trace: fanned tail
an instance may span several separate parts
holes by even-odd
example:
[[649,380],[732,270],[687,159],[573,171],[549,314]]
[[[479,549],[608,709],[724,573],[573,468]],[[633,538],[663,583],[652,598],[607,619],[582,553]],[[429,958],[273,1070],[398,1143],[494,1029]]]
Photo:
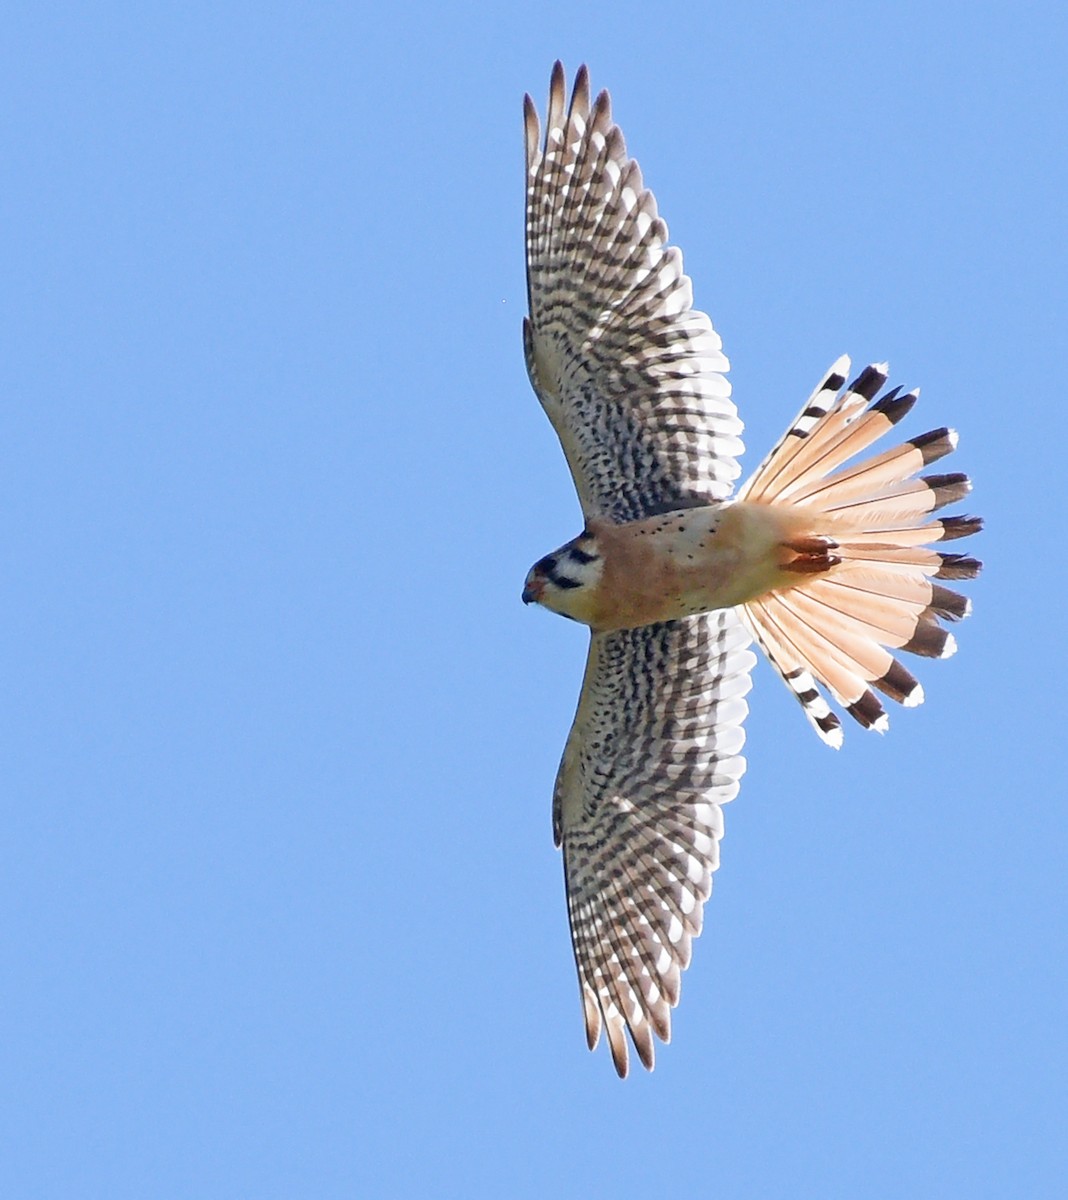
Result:
[[936,581],[974,579],[982,565],[973,557],[933,549],[934,544],[967,536],[981,529],[981,519],[970,516],[933,517],[934,512],[965,497],[972,487],[964,474],[920,474],[923,468],[951,453],[957,446],[957,433],[941,427],[858,463],[850,463],[900,421],[919,396],[897,388],[876,399],[886,380],[886,364],[869,366],[843,391],[850,361],[843,357],[832,366],[787,432],[739,493],[738,500],[789,510],[797,535],[784,543],[785,566],[798,580],[742,605],[742,619],[800,703],[820,737],[835,748],[843,743],[840,721],[820,693],[819,684],[862,726],[884,731],[889,721],[876,691],[907,707],[923,702],[923,688],[890,651],[901,650],[927,657],[949,657],[956,649],[955,639],[940,623],[969,615],[970,601]]

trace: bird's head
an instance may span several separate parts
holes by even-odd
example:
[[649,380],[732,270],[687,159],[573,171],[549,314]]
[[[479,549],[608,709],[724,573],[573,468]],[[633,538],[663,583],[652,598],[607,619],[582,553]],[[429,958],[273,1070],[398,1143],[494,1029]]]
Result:
[[585,532],[564,546],[539,560],[528,572],[522,594],[524,604],[538,603],[552,611],[587,624],[592,623],[595,594],[602,575],[603,563],[594,535]]

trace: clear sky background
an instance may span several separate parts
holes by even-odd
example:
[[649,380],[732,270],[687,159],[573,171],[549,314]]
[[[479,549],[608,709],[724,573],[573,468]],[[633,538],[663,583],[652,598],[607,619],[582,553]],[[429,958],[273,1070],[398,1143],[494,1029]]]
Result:
[[[639,1197],[809,1198],[1062,1197],[1067,1186],[1065,634],[1066,21],[1063,4],[617,3],[607,4],[20,3],[5,7],[2,61],[0,328],[0,1195],[31,1198]],[[613,91],[615,113],[728,350],[752,468],[837,354],[891,362],[892,381],[924,388],[907,432],[954,424],[988,529],[975,548],[988,563],[954,660],[919,664],[929,701],[879,737],[850,728],[841,754],[821,746],[766,665],[757,668],[742,795],[729,807],[722,865],[673,1031],[654,1074],[617,1081],[605,1050],[587,1054],[549,809],[552,779],[578,694],[586,633],[518,600],[528,564],[579,530],[578,508],[558,445],[528,386],[522,359],[522,93],[543,102],[555,57]]]

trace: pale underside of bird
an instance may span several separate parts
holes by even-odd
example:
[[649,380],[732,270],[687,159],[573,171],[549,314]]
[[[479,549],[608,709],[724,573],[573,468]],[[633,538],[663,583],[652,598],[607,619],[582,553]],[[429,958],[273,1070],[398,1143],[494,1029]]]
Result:
[[883,731],[889,722],[877,692],[908,707],[922,702],[921,686],[891,651],[938,658],[952,654],[956,644],[941,622],[966,616],[970,603],[940,581],[974,578],[979,561],[933,547],[978,531],[978,517],[933,515],[971,490],[965,475],[919,473],[956,447],[956,433],[943,427],[854,462],[910,410],[918,392],[883,391],[886,365],[867,366],[848,385],[849,359],[836,360],[767,458],[735,493],[742,430],[724,374],[729,366],[709,317],[692,307],[691,280],[613,120],[606,91],[591,102],[587,70],[580,69],[568,103],[562,66],[553,69],[544,137],[532,98],[525,97],[528,316],[523,339],[531,382],[561,441],[580,500],[584,532],[530,569],[522,597],[590,625],[591,641],[578,708],[557,775],[553,809],[554,837],[563,851],[569,917],[590,1049],[604,1028],[618,1075],[628,1073],[627,1031],[643,1065],[654,1066],[654,1036],[669,1041],[670,1016],[709,895],[723,829],[722,806],[738,792],[754,640],[782,677],[822,741],[838,748],[843,732],[828,695],[862,726]]

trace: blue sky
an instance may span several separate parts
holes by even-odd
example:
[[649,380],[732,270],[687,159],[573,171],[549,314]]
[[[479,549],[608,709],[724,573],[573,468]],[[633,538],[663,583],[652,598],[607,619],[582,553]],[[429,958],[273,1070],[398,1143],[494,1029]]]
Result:
[[[35,1198],[455,1196],[1060,1197],[1066,1171],[1064,634],[1065,20],[1061,4],[608,5],[230,4],[17,4],[7,7],[2,61],[0,332],[0,669],[5,680],[0,752],[0,1193]],[[543,101],[555,57],[613,91],[615,112],[728,351],[752,468],[837,354],[891,362],[892,381],[924,388],[908,431],[955,424],[988,529],[975,548],[988,563],[955,659],[919,665],[928,704],[894,716],[885,739],[851,730],[839,755],[820,745],[766,665],[756,670],[743,792],[728,810],[723,862],[668,1047],[653,1074],[617,1081],[605,1051],[586,1053],[548,797],[582,673],[585,632],[518,601],[527,565],[580,528],[570,478],[522,367],[522,92]]]

